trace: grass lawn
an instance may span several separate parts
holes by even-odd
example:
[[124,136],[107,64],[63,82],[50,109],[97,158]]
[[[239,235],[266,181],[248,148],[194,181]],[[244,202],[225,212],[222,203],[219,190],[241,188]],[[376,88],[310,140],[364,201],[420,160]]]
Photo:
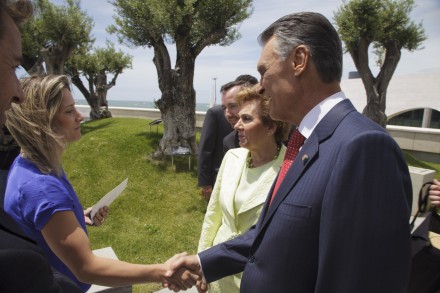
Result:
[[[171,166],[171,157],[160,163],[150,161],[149,156],[156,148],[163,133],[163,124],[159,125],[159,133],[154,126],[149,136],[148,126],[149,120],[133,118],[115,118],[88,122],[82,125],[82,139],[68,147],[63,160],[65,170],[84,207],[91,206],[128,176],[128,185],[123,194],[110,206],[111,210],[105,224],[98,228],[92,227],[88,228],[92,249],[96,249],[111,246],[120,260],[136,263],[162,263],[176,253],[186,251],[191,254],[195,253],[206,207],[205,202],[201,199],[197,183],[196,159],[192,158],[192,170],[188,171],[188,161],[186,157],[174,158],[174,167]],[[405,153],[406,161],[412,166],[436,170],[438,179],[440,176],[440,164],[419,161]],[[133,292],[152,292],[162,288],[158,283],[133,286]]]
[[407,152],[404,151],[404,154],[406,162],[411,166],[416,167],[427,169],[435,170],[436,171],[436,175],[435,178],[440,178],[440,164],[438,163],[429,162],[423,161],[418,160],[412,156]]
[[[120,260],[137,263],[162,263],[176,253],[184,251],[193,254],[196,250],[206,206],[199,193],[197,185],[197,172],[195,167],[188,171],[188,161],[186,157],[174,158],[174,167],[171,166],[171,157],[160,163],[154,163],[149,160],[149,155],[156,147],[164,129],[159,126],[159,134],[154,130],[149,138],[148,127],[149,120],[131,118],[114,118],[83,123],[81,140],[69,146],[63,159],[64,168],[84,207],[91,206],[128,176],[128,184],[123,194],[110,206],[111,210],[105,224],[98,228],[92,227],[88,228],[92,249],[96,249],[111,246]],[[162,288],[159,284],[135,285],[133,292],[151,292]],[[193,157],[191,166],[195,166],[197,160]]]

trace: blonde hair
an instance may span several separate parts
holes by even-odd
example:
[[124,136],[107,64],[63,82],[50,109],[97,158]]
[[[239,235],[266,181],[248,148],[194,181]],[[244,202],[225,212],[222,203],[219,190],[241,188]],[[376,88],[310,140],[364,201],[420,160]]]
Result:
[[244,102],[253,101],[259,101],[259,109],[258,107],[260,117],[264,125],[269,126],[276,125],[277,128],[274,134],[275,140],[278,144],[282,143],[287,137],[289,126],[287,122],[278,121],[271,118],[269,112],[269,107],[270,101],[268,97],[261,94],[257,91],[256,87],[244,87],[241,91],[237,93],[236,98],[237,104],[241,107]]
[[63,97],[63,89],[70,90],[69,81],[67,77],[63,75],[50,75],[48,76],[32,76],[21,80],[21,85],[25,95],[25,102],[22,104],[12,104],[10,109],[7,113],[7,120],[6,125],[13,136],[21,148],[26,158],[34,163],[42,173],[46,174],[53,173],[60,177],[62,173],[61,159],[66,143],[63,136],[56,132],[56,125],[53,124],[53,119],[59,108]]

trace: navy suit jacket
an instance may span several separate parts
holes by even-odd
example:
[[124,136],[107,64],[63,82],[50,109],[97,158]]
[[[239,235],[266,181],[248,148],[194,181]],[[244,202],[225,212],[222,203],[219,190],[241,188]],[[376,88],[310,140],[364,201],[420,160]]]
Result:
[[64,292],[65,293],[77,293],[81,292],[80,288],[71,280],[65,276],[51,268],[43,252],[31,239],[27,238],[12,218],[2,209],[0,209],[0,292],[19,292],[52,293]]
[[218,171],[224,156],[223,147],[223,138],[233,130],[231,126],[224,116],[223,110],[221,104],[208,109],[204,121],[199,145],[198,160],[198,186],[213,186],[215,182]]
[[238,134],[236,130],[231,131],[228,135],[224,137],[223,142],[223,149],[224,153],[231,149],[238,148],[240,147],[238,138]]
[[267,202],[256,225],[240,237],[218,245],[199,254],[204,274],[208,283],[228,275],[243,271],[241,292],[287,292],[310,293],[332,292],[337,293],[405,292],[410,269],[410,237],[409,220],[411,208],[412,189],[408,168],[396,143],[383,128],[357,112],[349,100],[344,100],[335,106],[321,121],[306,141],[285,177],[270,207]]

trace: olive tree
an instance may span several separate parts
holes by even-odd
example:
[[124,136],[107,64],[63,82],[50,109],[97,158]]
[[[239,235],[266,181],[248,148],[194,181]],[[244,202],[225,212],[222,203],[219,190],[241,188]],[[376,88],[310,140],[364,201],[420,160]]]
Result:
[[[35,0],[36,13],[33,19],[25,24],[22,29],[23,45],[23,60],[22,65],[24,69],[30,73],[64,74],[66,62],[73,53],[78,50],[83,50],[91,45],[94,41],[90,34],[93,27],[93,20],[87,16],[85,12],[80,9],[80,0],[65,0],[65,5],[58,6],[47,0]],[[43,63],[45,64],[46,70],[44,70]]]
[[[91,108],[90,116],[91,120],[111,117],[111,113],[108,109],[107,94],[109,89],[116,85],[116,80],[123,70],[132,67],[132,56],[125,54],[120,50],[116,51],[112,43],[108,42],[106,48],[98,48],[88,52],[74,55],[66,64],[67,74],[71,76],[72,82],[81,92],[84,96]],[[87,80],[87,86],[84,85],[81,75]]]
[[[240,37],[237,25],[250,16],[252,12],[252,0],[130,0],[115,0],[110,2],[116,7],[115,25],[109,27],[109,31],[116,34],[121,42],[133,47],[143,46],[154,49],[153,61],[157,71],[159,87],[162,93],[156,104],[161,113],[164,124],[164,134],[154,156],[160,156],[171,152],[172,148],[178,146],[188,147],[193,153],[198,152],[195,137],[195,115],[196,95],[193,84],[196,57],[208,46],[215,45],[227,46]],[[167,45],[175,44],[176,58],[173,66]]]
[[[367,104],[362,113],[385,128],[387,118],[385,114],[387,89],[393,75],[400,60],[402,49],[413,51],[420,48],[423,41],[427,38],[421,23],[417,24],[410,20],[410,14],[414,7],[414,0],[352,0],[342,5],[335,13],[334,17],[342,40],[345,44],[346,49],[350,54],[359,73],[365,88],[367,97]],[[369,54],[370,45],[377,57],[376,63],[381,69],[375,77],[370,69]]]

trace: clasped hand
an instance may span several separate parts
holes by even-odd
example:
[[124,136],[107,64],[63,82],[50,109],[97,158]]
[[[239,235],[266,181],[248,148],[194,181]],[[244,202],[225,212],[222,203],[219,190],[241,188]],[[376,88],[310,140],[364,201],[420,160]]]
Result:
[[195,284],[199,293],[207,292],[207,284],[204,279],[201,267],[197,255],[187,255],[186,253],[182,253],[176,255],[167,261],[166,264],[169,264],[169,268],[165,275],[163,283],[162,282],[163,287],[168,288],[173,291],[176,292],[190,288]]

